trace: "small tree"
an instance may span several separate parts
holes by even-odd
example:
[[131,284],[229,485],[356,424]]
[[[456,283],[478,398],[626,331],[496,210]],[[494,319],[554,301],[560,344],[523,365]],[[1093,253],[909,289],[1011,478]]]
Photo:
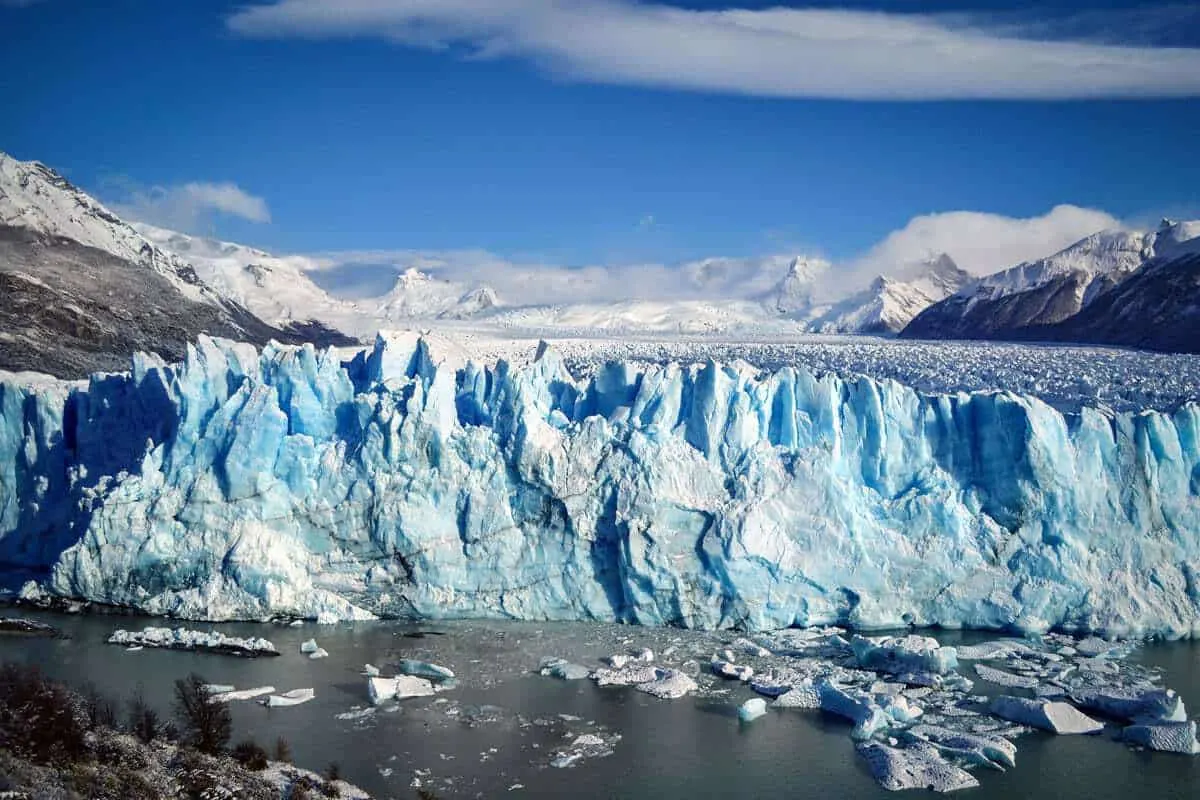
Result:
[[128,723],[130,732],[144,743],[148,744],[164,734],[164,726],[158,712],[147,703],[139,687],[138,693],[129,702],[129,718]]
[[258,771],[265,769],[268,765],[267,752],[252,739],[247,739],[236,745],[231,752],[231,756],[249,770]]
[[176,711],[187,743],[204,753],[218,755],[227,745],[232,735],[232,717],[227,705],[213,700],[206,689],[206,679],[192,672],[188,677],[175,681]]

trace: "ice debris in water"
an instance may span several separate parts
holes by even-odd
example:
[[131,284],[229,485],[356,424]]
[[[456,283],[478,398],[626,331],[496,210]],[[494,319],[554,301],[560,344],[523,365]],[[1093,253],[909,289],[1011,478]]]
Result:
[[397,663],[396,670],[403,674],[430,679],[434,681],[446,681],[455,677],[455,672],[445,667],[431,663],[414,659],[403,659]]
[[314,638],[310,638],[302,643],[300,646],[300,652],[303,654],[310,654],[318,650],[318,644]]
[[407,675],[400,675],[393,678],[375,677],[368,678],[368,693],[372,703],[378,705],[389,700],[429,696],[436,694],[434,686],[428,679]]
[[277,695],[273,693],[267,697],[263,704],[269,707],[282,707],[298,705],[312,700],[315,696],[315,690],[310,688],[291,690]]
[[1059,734],[1086,734],[1097,733],[1103,730],[1103,724],[1087,716],[1068,703],[1047,700],[1043,698],[1032,699],[1003,695],[993,699],[989,708],[992,713],[1004,719]]
[[738,717],[741,722],[750,722],[766,714],[766,702],[761,698],[756,697],[745,701],[738,709]]
[[974,668],[979,677],[991,683],[1012,688],[1034,689],[1039,685],[1039,680],[1034,677],[1017,675],[982,664],[975,664]]
[[379,668],[371,664],[365,664],[361,674],[370,677],[377,677],[381,674]]
[[676,699],[696,691],[698,686],[695,680],[680,671],[668,669],[658,671],[658,677],[654,680],[636,685],[636,689],[661,699]]
[[607,734],[603,732],[589,733],[576,736],[570,744],[555,751],[551,758],[550,764],[554,767],[561,768],[571,767],[581,760],[588,758],[606,757],[614,752],[615,744],[622,738],[616,734]]
[[200,650],[242,656],[278,656],[279,652],[271,642],[265,639],[253,637],[247,638],[230,637],[218,632],[204,632],[179,628],[148,627],[140,631],[117,630],[108,638],[108,643],[126,646],[138,646],[169,649]]
[[591,669],[581,665],[572,663],[564,659],[551,657],[543,659],[539,667],[539,673],[544,676],[554,677],[563,680],[580,680],[590,677]]
[[968,772],[944,760],[936,748],[928,744],[911,746],[900,749],[877,742],[859,744],[858,751],[866,760],[871,773],[883,788],[894,791],[909,789],[929,789],[939,792],[947,792],[980,786],[978,780]]
[[236,701],[244,701],[254,699],[277,692],[274,686],[265,686],[241,690],[237,690],[231,686],[224,690],[219,692],[214,692],[210,694],[210,699],[215,702],[226,703]]
[[1126,742],[1159,751],[1192,755],[1200,754],[1200,745],[1196,737],[1196,721],[1162,721],[1130,725],[1122,730],[1122,736]]

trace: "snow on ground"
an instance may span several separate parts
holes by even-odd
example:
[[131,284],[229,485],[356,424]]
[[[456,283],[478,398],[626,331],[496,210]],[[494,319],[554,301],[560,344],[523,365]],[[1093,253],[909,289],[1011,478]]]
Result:
[[[562,328],[511,328],[503,330],[476,324],[441,323],[418,329],[443,347],[434,346],[434,353],[446,352],[449,363],[493,363],[500,359],[526,365],[535,359],[541,339],[550,342],[576,377],[589,374],[608,361],[652,363],[717,361],[726,363],[743,360],[763,370],[802,364],[819,373],[895,380],[926,393],[944,393],[998,390],[1038,397],[1061,411],[1073,412],[1084,406],[1105,406],[1117,411],[1150,409],[1171,410],[1188,401],[1200,401],[1200,356],[1086,346],[1037,345],[1018,343],[898,340],[863,336],[827,336],[812,334],[678,335]],[[416,331],[398,334],[415,338]]]

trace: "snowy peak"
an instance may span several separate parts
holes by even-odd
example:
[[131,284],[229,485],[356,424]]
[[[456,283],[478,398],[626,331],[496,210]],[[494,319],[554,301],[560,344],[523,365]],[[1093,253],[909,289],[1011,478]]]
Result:
[[1154,247],[1156,256],[1168,258],[1174,258],[1185,255],[1200,253],[1200,220],[1194,221],[1176,221],[1164,218],[1154,236]]
[[371,327],[355,304],[334,298],[315,284],[305,273],[320,266],[315,260],[304,256],[276,256],[257,248],[185,234],[135,222],[134,228],[156,245],[189,261],[203,281],[225,298],[246,308],[268,323],[284,327],[316,321],[327,327],[367,335]]
[[810,309],[813,304],[814,293],[818,280],[828,271],[829,263],[822,260],[799,256],[792,259],[785,274],[772,293],[771,304],[776,311],[782,314],[792,314]]
[[977,297],[995,299],[1041,287],[1061,278],[1074,277],[1084,289],[1098,276],[1108,276],[1118,281],[1139,268],[1154,255],[1154,244],[1158,235],[1137,231],[1107,230],[1093,234],[1046,258],[1021,264],[979,280],[972,290]]
[[21,162],[0,151],[0,225],[28,230],[43,236],[60,237],[106,252],[123,260],[149,267],[170,280],[191,299],[213,302],[215,298],[207,295],[188,263],[159,249],[99,202],[67,181],[63,176],[39,162]]
[[409,267],[398,275],[392,289],[380,299],[375,310],[375,316],[383,320],[394,321],[412,318],[464,319],[488,312],[501,304],[498,294],[488,284],[475,285],[438,278],[415,267]]
[[875,278],[867,289],[842,300],[829,308],[812,325],[813,330],[824,333],[859,333],[888,335],[898,333],[916,316],[931,305],[952,295],[972,280],[971,276],[963,270],[945,253],[906,266],[898,271],[903,278],[882,275]]

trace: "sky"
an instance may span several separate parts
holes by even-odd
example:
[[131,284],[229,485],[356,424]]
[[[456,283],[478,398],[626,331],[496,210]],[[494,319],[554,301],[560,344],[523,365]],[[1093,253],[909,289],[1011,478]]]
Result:
[[705,257],[804,252],[871,268],[944,249],[974,272],[997,269],[1109,225],[1154,223],[1160,215],[1200,216],[1200,9],[1190,5],[1054,2],[1019,11],[993,0],[867,3],[637,2],[626,0],[245,0],[235,3],[146,0],[0,0],[0,151],[46,163],[130,218],[288,253],[376,252],[477,253],[511,261],[576,265],[672,264]]

